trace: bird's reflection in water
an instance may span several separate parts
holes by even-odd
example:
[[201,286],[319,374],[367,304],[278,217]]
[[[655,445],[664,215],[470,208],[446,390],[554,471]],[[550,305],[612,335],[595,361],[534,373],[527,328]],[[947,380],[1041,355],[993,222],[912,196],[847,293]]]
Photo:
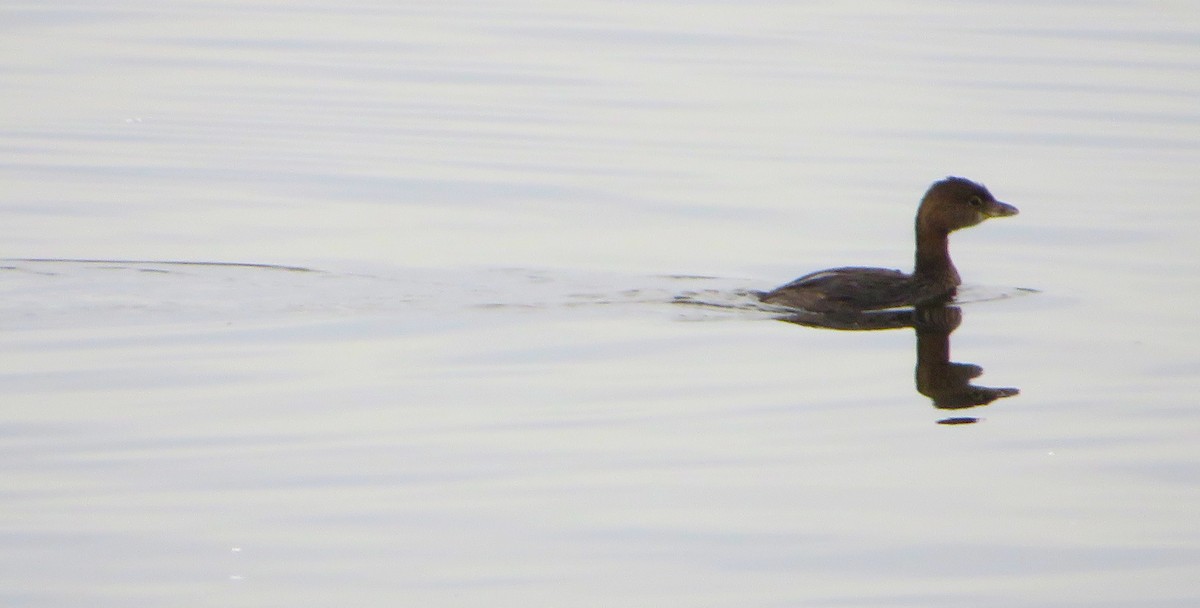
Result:
[[[985,387],[971,384],[971,380],[983,374],[983,368],[976,364],[950,362],[950,334],[962,323],[962,313],[959,307],[938,304],[908,309],[857,313],[825,314],[801,312],[779,318],[784,321],[811,327],[857,331],[895,329],[910,327],[914,329],[917,337],[917,358],[915,381],[917,392],[931,399],[936,408],[946,410],[959,410],[986,405],[998,399],[1019,394],[1019,389],[1008,387]],[[939,424],[969,424],[979,421],[976,417],[954,416],[938,420]]]

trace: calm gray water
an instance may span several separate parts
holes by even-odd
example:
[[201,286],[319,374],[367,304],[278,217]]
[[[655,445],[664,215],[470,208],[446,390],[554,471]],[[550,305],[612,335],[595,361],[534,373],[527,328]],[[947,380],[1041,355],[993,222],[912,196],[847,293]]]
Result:
[[[0,605],[26,607],[296,606],[895,607],[1194,606],[1200,603],[1200,328],[1200,11],[1192,2],[870,2],[821,6],[778,2],[120,1],[17,3],[0,14],[0,353]],[[927,184],[949,173],[981,180],[1022,213],[955,235],[954,257],[968,285],[949,360],[980,366],[976,385],[1021,390],[978,409],[935,409],[926,370],[946,369],[945,338],[912,331],[836,332],[777,322],[739,296],[830,265],[909,265],[912,212]]]

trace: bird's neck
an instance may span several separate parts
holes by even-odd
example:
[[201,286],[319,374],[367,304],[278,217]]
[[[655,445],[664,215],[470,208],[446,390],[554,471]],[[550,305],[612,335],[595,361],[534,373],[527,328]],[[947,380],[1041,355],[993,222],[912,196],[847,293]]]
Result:
[[948,247],[949,232],[943,229],[936,229],[925,226],[921,226],[919,222],[916,229],[916,252],[913,276],[917,280],[934,283],[948,287],[955,287],[961,284],[961,279],[950,258]]

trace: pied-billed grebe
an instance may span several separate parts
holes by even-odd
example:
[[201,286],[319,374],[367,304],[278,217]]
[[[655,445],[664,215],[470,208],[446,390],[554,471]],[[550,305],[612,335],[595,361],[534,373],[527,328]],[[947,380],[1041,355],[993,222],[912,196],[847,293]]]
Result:
[[787,284],[760,295],[762,302],[817,312],[850,312],[875,310],[952,300],[961,279],[949,256],[948,237],[950,232],[975,225],[989,218],[1017,215],[1018,211],[1014,206],[996,200],[984,186],[960,177],[949,177],[933,184],[923,197],[916,216],[916,251],[914,272],[910,275],[894,269],[847,267],[819,271],[801,277]]

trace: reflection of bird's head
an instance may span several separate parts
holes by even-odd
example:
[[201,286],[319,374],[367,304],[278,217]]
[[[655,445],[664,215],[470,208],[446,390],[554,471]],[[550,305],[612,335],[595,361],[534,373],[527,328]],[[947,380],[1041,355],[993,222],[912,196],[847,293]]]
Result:
[[[986,405],[998,399],[1019,394],[1019,389],[1010,387],[996,388],[974,386],[966,385],[963,390],[943,393],[935,396],[933,400],[935,407],[942,409],[962,409]],[[953,364],[957,365],[967,365],[978,370],[976,376],[983,371],[980,367],[967,364]]]

